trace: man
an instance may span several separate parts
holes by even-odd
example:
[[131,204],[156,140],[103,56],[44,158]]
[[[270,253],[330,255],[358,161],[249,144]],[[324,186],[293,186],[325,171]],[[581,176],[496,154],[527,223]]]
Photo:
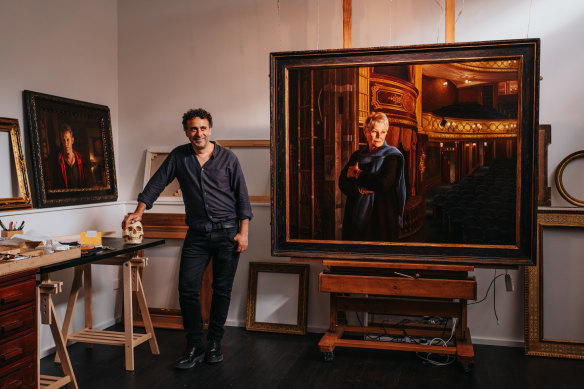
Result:
[[57,157],[57,163],[55,175],[54,189],[69,189],[84,188],[89,186],[91,175],[82,159],[81,155],[73,149],[74,139],[72,128],[69,124],[63,124],[59,133],[59,137],[61,148]]
[[386,115],[380,112],[372,112],[366,120],[364,127],[364,133],[368,143],[368,150],[358,150],[354,152],[341,172],[339,179],[339,188],[347,197],[343,221],[342,240],[361,241],[397,241],[402,223],[406,194],[404,175],[404,157],[396,147],[390,146],[385,142],[389,127],[389,122]]
[[[204,359],[208,363],[222,362],[221,342],[229,306],[232,287],[240,253],[247,249],[249,222],[253,216],[244,178],[239,162],[232,152],[209,140],[213,126],[211,114],[201,108],[184,113],[182,122],[185,133],[190,142],[174,149],[152,177],[138,198],[138,205],[134,213],[127,215],[122,224],[124,228],[126,224],[141,220],[144,211],[151,208],[153,203],[166,186],[176,177],[182,190],[185,205],[186,223],[189,228],[183,244],[179,274],[179,299],[187,343],[186,350],[174,366],[180,369],[191,368]],[[206,351],[202,345],[203,326],[199,293],[205,268],[213,257],[213,291]]]

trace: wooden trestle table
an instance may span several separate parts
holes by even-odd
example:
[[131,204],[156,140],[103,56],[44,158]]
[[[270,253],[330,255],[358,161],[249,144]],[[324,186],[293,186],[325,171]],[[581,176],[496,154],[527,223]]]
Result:
[[[41,323],[49,325],[56,345],[56,361],[60,361],[65,377],[40,375],[40,388],[58,388],[67,384],[72,388],[78,388],[66,347],[68,340],[82,342],[89,346],[93,344],[104,344],[125,347],[125,370],[134,370],[134,348],[148,340],[152,354],[159,354],[158,348],[143,289],[139,270],[145,266],[147,258],[142,254],[144,249],[164,244],[163,239],[144,239],[141,244],[126,244],[121,238],[104,238],[102,244],[112,249],[104,249],[66,261],[40,267],[41,280],[39,284]],[[91,300],[91,264],[96,265],[116,265],[122,267],[124,332],[115,331],[95,330],[92,327]],[[71,267],[75,267],[75,274],[62,327],[59,326],[54,305],[51,296],[62,291],[62,281],[51,281],[51,273]],[[75,306],[81,287],[84,287],[85,319],[85,329],[69,334]],[[132,294],[134,295],[141,311],[146,333],[134,333],[133,326]]]

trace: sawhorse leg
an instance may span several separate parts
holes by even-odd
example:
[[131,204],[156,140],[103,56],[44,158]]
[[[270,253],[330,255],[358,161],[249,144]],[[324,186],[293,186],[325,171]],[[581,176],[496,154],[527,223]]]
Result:
[[[160,354],[148,309],[141,280],[140,271],[146,264],[146,258],[136,255],[131,258],[127,256],[104,259],[93,264],[122,266],[124,331],[114,331],[96,330],[92,329],[91,300],[91,264],[76,268],[75,275],[67,308],[66,316],[62,332],[65,343],[69,340],[80,342],[90,345],[94,343],[119,346],[123,346],[125,355],[125,368],[130,371],[134,370],[134,348],[148,340],[152,353],[156,355]],[[71,324],[73,313],[82,283],[84,288],[85,300],[85,328],[72,334],[68,334]],[[141,310],[146,332],[145,334],[133,332],[133,295],[135,296],[138,306]]]
[[[84,291],[85,315],[85,328],[92,328],[92,312],[91,308],[92,304],[91,285],[91,264],[85,264],[87,265],[76,266],[74,272],[74,277],[63,323],[62,330],[62,335],[66,345],[67,343],[70,329],[80,289],[83,285]],[[88,348],[92,348],[94,344],[88,343],[84,344]],[[58,353],[55,357],[56,364],[60,362]]]
[[159,355],[160,353],[146,301],[139,270],[145,265],[145,259],[137,256],[123,263],[123,281],[124,303],[124,324],[125,346],[125,361],[126,370],[134,370],[134,348],[138,345],[134,342],[133,321],[133,311],[132,294],[134,294],[141,312],[146,332],[149,337],[149,344],[152,354]]
[[[140,266],[133,266],[132,269],[133,277],[136,281],[131,284],[135,286],[135,294],[142,316],[146,332],[146,333],[151,335],[149,342],[152,354],[159,355],[160,353],[156,338],[154,333],[154,329],[149,311],[146,300],[142,282],[141,277],[140,268],[143,267],[143,258],[140,261]],[[132,314],[132,309],[129,309],[130,314]]]
[[78,389],[77,383],[67,351],[66,346],[66,340],[63,336],[58,324],[58,320],[55,308],[52,299],[52,295],[62,292],[62,282],[58,282],[50,281],[49,275],[45,273],[42,277],[41,283],[38,286],[40,297],[41,323],[49,325],[56,347],[56,353],[61,361],[61,367],[64,373],[64,377],[57,377],[42,375],[40,377],[40,383],[42,388],[59,388],[67,384],[71,388]]

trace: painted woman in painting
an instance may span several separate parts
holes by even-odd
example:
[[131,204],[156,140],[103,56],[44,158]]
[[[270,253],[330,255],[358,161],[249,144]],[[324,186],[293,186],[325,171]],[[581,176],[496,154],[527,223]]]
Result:
[[365,121],[364,133],[368,143],[368,150],[358,150],[354,152],[341,172],[339,179],[339,188],[347,197],[343,221],[342,240],[361,241],[397,241],[402,221],[406,195],[404,172],[404,157],[397,148],[387,145],[385,140],[389,127],[387,116],[383,113],[372,112]]

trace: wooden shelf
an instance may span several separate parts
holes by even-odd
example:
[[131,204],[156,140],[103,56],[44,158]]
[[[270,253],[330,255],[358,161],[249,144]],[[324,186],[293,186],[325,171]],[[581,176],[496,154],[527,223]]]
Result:
[[70,383],[72,379],[68,376],[62,377],[51,376],[45,375],[40,375],[40,388],[45,389],[53,389],[60,388]]
[[[99,344],[121,346],[126,346],[126,336],[124,332],[109,331],[101,330],[95,330],[86,328],[71,334],[66,338],[68,340],[92,344]],[[134,347],[147,341],[152,338],[152,335],[147,333],[146,334],[134,333],[132,335],[132,343]]]

